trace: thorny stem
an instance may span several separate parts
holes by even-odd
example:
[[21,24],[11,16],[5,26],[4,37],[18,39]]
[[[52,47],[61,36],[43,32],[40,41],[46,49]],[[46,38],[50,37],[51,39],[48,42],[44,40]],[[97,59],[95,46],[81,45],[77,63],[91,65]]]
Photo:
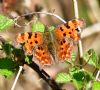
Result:
[[20,75],[23,68],[23,66],[19,66],[19,70],[16,77],[12,86],[11,90],[14,90],[15,88],[15,86],[17,82]]
[[[83,62],[83,57],[82,59],[83,55],[82,42],[81,40],[78,41],[78,45],[79,57],[80,62],[81,66]],[[76,20],[77,19],[79,18],[78,7],[77,0],[73,0],[74,8],[74,12]],[[80,34],[80,38],[81,36],[81,30],[79,26]]]

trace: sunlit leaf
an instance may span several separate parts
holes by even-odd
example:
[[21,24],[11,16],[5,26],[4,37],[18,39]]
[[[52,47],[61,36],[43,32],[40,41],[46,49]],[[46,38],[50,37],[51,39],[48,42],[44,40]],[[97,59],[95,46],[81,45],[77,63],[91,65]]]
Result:
[[82,81],[78,81],[75,79],[73,79],[73,83],[74,85],[77,89],[78,90],[82,88],[84,84]]
[[100,90],[100,82],[99,81],[95,81],[93,84],[92,90]]
[[72,65],[73,64],[69,61],[71,60],[67,60],[65,61],[67,65],[68,64]]
[[0,15],[0,31],[3,31],[13,25],[14,25],[14,21],[11,19],[10,19],[7,17],[1,14]]
[[7,78],[9,78],[14,75],[14,72],[10,70],[6,69],[0,69],[0,74],[6,77]]
[[97,69],[98,67],[99,62],[98,64],[99,61],[98,56],[97,55],[93,49],[91,49],[85,53],[83,57],[86,62],[91,65],[95,66]]
[[82,89],[80,88],[84,87],[84,85],[86,85],[89,81],[93,80],[92,74],[89,73],[83,69],[79,69],[79,68],[78,68],[75,67],[71,68],[69,72],[70,72],[70,73],[73,78],[72,80],[74,85],[77,87],[75,88]]
[[17,64],[10,58],[0,58],[0,74],[6,76],[4,77],[9,77],[13,75],[16,69]]
[[25,59],[25,63],[26,61],[29,65],[32,60],[32,56],[26,56]]
[[32,32],[44,32],[45,28],[45,26],[39,21],[34,21],[32,25]]
[[70,75],[66,73],[59,73],[56,77],[56,82],[59,83],[65,83],[70,81],[71,79]]

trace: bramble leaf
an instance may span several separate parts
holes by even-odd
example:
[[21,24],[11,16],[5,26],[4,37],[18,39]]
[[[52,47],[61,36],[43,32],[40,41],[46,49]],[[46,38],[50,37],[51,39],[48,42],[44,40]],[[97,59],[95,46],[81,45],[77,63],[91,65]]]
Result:
[[88,50],[86,53],[85,53],[83,57],[86,62],[91,65],[96,66],[94,67],[99,68],[99,62],[98,64],[99,60],[99,59],[97,55],[93,49]]
[[100,82],[99,81],[95,81],[93,84],[92,90],[100,90]]
[[45,28],[45,26],[39,21],[34,21],[32,25],[32,32],[44,32]]
[[32,60],[32,56],[25,56],[25,63],[26,61],[29,65],[30,64]]
[[86,85],[89,81],[93,80],[92,74],[89,73],[83,69],[79,69],[79,68],[74,67],[72,68],[71,68],[69,72],[70,72],[70,76],[71,75],[73,79],[72,78],[73,84],[77,87],[75,88],[80,89]]
[[3,49],[7,56],[11,56],[10,55],[12,51],[12,45],[8,43],[6,43],[2,45],[2,49]]
[[7,17],[1,14],[0,15],[0,31],[3,31],[13,25],[14,25],[14,21],[11,19],[10,19]]
[[6,77],[7,78],[9,78],[14,75],[14,72],[7,69],[0,69],[0,74]]
[[0,74],[4,75],[5,77],[9,77],[13,75],[16,70],[16,68],[17,64],[10,58],[6,58],[8,57],[4,58],[0,58]]
[[65,83],[71,81],[71,78],[69,74],[65,73],[59,73],[56,77],[56,82],[59,83]]

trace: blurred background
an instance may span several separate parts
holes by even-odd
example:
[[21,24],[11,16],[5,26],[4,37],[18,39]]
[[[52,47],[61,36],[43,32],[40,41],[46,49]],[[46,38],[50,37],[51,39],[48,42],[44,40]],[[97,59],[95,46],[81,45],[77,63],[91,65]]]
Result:
[[[11,18],[17,17],[19,15],[26,14],[32,12],[39,12],[37,11],[45,12],[49,12],[54,13],[58,15],[67,21],[75,18],[74,15],[73,3],[72,0],[0,0],[0,13],[2,13]],[[93,48],[100,57],[100,0],[76,0],[78,1],[79,13],[79,17],[84,19],[85,23],[85,27],[82,30],[82,39],[83,49],[85,53],[89,48]],[[51,90],[49,86],[37,75],[37,73],[27,66],[23,66],[25,70],[23,74],[21,74],[16,86],[15,90]],[[16,27],[13,27],[8,30],[5,32],[0,33],[4,38],[10,40],[14,40],[15,37],[17,33],[27,31],[31,31],[30,25],[25,27],[20,28]],[[41,14],[42,15],[37,15],[37,16],[44,24],[49,26],[53,25],[56,26],[62,23],[61,21],[54,17]],[[13,83],[14,79],[16,75],[12,77],[7,79],[4,77],[0,75],[0,90],[10,90]],[[50,76],[54,78],[55,78],[56,74],[62,71],[65,71],[67,67],[61,64],[61,65],[56,66],[48,68],[45,68],[45,69]],[[34,16],[29,16],[24,18],[22,18],[19,22],[20,25],[23,25],[23,22],[28,22],[34,18]],[[66,89],[68,90],[75,90],[75,88],[69,83],[65,85],[62,86],[70,89]],[[90,66],[86,66],[85,68],[92,72],[94,69],[94,68]]]

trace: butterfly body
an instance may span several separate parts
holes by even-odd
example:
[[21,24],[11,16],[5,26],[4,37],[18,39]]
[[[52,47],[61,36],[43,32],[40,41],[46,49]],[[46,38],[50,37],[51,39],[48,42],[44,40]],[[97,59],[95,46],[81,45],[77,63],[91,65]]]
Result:
[[66,60],[66,59],[70,59],[72,50],[73,50],[73,42],[77,42],[80,38],[78,31],[78,27],[83,23],[81,20],[76,20],[78,19],[74,20],[73,20],[61,25],[60,25],[52,31],[47,31],[47,30],[44,32],[31,32],[19,33],[16,38],[16,41],[20,44],[24,44],[23,47],[24,50],[26,54],[31,55],[33,55],[34,59],[36,59],[40,64],[45,65],[51,65],[54,59],[54,61],[62,62]]

